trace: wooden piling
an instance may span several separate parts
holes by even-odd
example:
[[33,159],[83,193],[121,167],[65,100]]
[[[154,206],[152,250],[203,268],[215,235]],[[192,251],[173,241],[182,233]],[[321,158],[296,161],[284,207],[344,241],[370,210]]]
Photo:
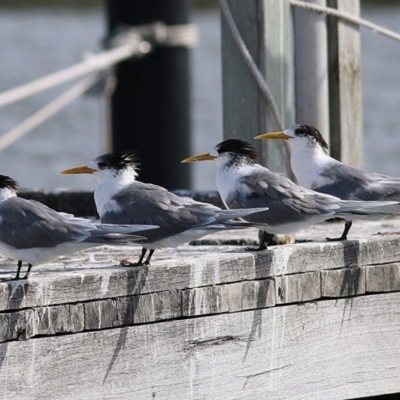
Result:
[[[317,127],[329,144],[329,106],[328,83],[328,58],[327,60],[328,49],[326,17],[313,11],[296,7],[293,8],[294,21],[294,42],[295,64],[295,83],[296,123],[306,123]],[[309,3],[314,3],[322,6],[326,6],[326,0],[308,0]]]
[[[293,6],[291,12],[289,2],[284,0],[267,0],[256,2],[245,2],[238,0],[230,0],[228,3],[243,40],[271,90],[282,117],[284,129],[295,123],[307,123],[317,127],[330,145],[332,156],[344,162],[361,166],[363,156],[360,57],[360,40],[358,27],[333,17],[327,17],[316,12]],[[224,138],[237,137],[251,141],[255,132],[265,132],[280,129],[268,113],[268,107],[239,51],[222,15],[222,58],[224,133]],[[275,147],[276,143],[256,143],[261,153],[262,163],[274,171],[287,173],[291,170],[285,162],[289,151],[281,144]],[[359,14],[359,1],[333,0],[308,0],[308,2],[331,7],[354,14]],[[290,43],[293,32],[294,42]]]
[[[222,57],[223,113],[223,124],[224,138],[240,138],[249,142],[257,148],[261,155],[261,162],[273,170],[290,175],[291,171],[288,159],[288,151],[284,143],[278,142],[256,141],[252,140],[256,134],[268,131],[280,129],[271,115],[263,95],[260,91],[254,78],[246,65],[223,15],[221,15]],[[291,58],[289,32],[287,26],[290,22],[290,6],[288,2],[283,0],[268,0],[253,2],[245,2],[241,0],[230,0],[228,4],[241,35],[253,59],[263,74],[272,92],[278,107],[284,125],[289,125],[293,120],[293,95],[291,73]]]
[[[190,187],[190,169],[181,167],[180,161],[190,153],[190,107],[189,74],[189,50],[184,47],[157,47],[153,53],[136,62],[127,61],[120,64],[115,68],[116,85],[110,98],[109,111],[110,118],[112,151],[136,149],[141,160],[140,180],[161,185],[169,189],[186,188]],[[126,25],[148,24],[159,20],[168,25],[177,25],[189,23],[190,0],[128,0],[124,1],[114,0],[106,0],[107,10],[108,30],[110,37]]]
[[[361,71],[361,48],[359,27],[355,25],[333,17],[328,17],[329,69],[330,138],[331,150],[331,156],[343,162],[362,167],[363,163],[363,141],[362,118],[362,94]],[[360,12],[360,4],[358,0],[349,1],[345,0],[327,0],[327,6],[358,16]]]

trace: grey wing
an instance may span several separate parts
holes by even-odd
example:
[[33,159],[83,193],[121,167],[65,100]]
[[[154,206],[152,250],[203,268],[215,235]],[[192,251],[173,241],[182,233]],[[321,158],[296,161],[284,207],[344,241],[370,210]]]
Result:
[[400,200],[400,178],[393,178],[385,175],[375,174],[353,166],[340,163],[335,163],[333,166],[321,172],[321,176],[328,179],[331,183],[314,189],[319,192],[333,195],[345,200],[363,200],[367,201],[386,200]]
[[144,234],[147,238],[146,242],[151,243],[180,233],[197,226],[210,224],[216,221],[217,213],[220,209],[209,204],[197,202],[190,198],[177,196],[156,185],[146,184],[139,182],[135,183],[117,194],[111,199],[118,203],[119,211],[108,211],[101,216],[101,222],[109,224],[147,224],[160,226],[158,229],[148,230]]
[[330,196],[320,195],[310,190],[301,187],[297,185],[284,176],[279,174],[273,173],[265,169],[261,169],[251,175],[242,177],[239,181],[237,190],[228,197],[227,204],[229,208],[269,207],[269,211],[245,217],[243,218],[250,222],[254,222],[265,223],[271,226],[275,226],[304,221],[313,217],[318,217],[321,215],[329,215],[334,214],[335,202],[335,198]]
[[0,240],[5,243],[18,249],[22,249],[36,247],[43,248],[56,246],[67,241],[79,241],[83,240],[90,235],[86,231],[81,229],[81,224],[75,225],[68,222],[71,216],[61,215],[55,211],[36,201],[14,197],[0,203]]

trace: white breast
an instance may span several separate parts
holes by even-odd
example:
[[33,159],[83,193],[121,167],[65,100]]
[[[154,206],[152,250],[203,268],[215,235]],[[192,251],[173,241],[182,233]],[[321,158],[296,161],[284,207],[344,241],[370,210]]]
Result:
[[244,165],[234,166],[229,168],[223,167],[218,168],[216,175],[216,184],[222,200],[226,207],[226,202],[230,195],[234,193],[239,190],[242,194],[251,194],[250,190],[247,186],[243,184],[239,184],[239,180],[244,177],[250,175],[258,166]]
[[115,200],[112,200],[112,197],[121,190],[121,187],[114,184],[116,183],[112,181],[110,182],[105,182],[101,183],[99,182],[95,190],[94,197],[96,205],[97,211],[101,218],[106,212],[115,211],[120,211],[120,208],[118,204]]
[[321,176],[321,172],[330,167],[334,160],[323,153],[322,149],[320,150],[311,149],[308,151],[292,151],[291,156],[291,164],[294,174],[295,174],[300,186],[310,189],[315,189],[322,186],[331,183],[329,179]]

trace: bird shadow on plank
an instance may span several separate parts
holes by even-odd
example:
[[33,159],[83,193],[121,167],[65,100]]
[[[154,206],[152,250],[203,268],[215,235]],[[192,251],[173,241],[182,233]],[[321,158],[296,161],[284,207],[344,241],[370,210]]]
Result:
[[133,325],[139,302],[139,296],[146,283],[148,274],[149,266],[143,266],[139,269],[135,268],[131,270],[127,271],[127,302],[124,314],[122,317],[122,326],[110,361],[109,362],[103,381],[103,385],[105,384],[121,352],[125,347],[126,339],[129,332],[129,325]]
[[[6,310],[16,310],[20,309],[24,301],[25,296],[29,288],[29,284],[27,280],[15,280],[6,282],[6,285],[2,285],[4,291],[7,291],[7,297],[8,295]],[[21,340],[27,340],[27,335],[26,328],[21,327],[19,326],[21,322],[18,313],[12,313],[8,319],[8,323],[5,336],[9,339],[14,338]],[[7,357],[9,342],[0,343],[0,372],[2,371],[3,365]]]

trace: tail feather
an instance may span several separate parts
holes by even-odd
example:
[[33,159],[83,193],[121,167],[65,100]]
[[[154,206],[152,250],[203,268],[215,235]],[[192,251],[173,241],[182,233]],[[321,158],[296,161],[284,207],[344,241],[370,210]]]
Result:
[[269,207],[264,207],[262,208],[258,208],[238,209],[222,210],[220,211],[218,216],[216,219],[216,223],[219,223],[231,220],[232,219],[241,218],[254,214],[267,211]]
[[160,227],[156,225],[129,225],[107,224],[95,224],[96,228],[90,231],[90,235],[84,241],[88,243],[94,243],[105,244],[109,243],[116,244],[126,244],[147,239],[145,236],[137,235],[137,233],[143,232],[147,230],[156,229]]
[[205,228],[215,231],[213,230],[217,230],[234,229],[232,230],[238,229],[255,228],[263,230],[265,229],[266,224],[261,224],[248,222],[234,221],[224,221],[226,222],[211,224],[205,227]]
[[102,244],[130,244],[134,242],[146,240],[147,238],[143,236],[127,234],[117,234],[112,233],[102,236],[94,237],[90,237],[85,240],[85,242],[91,243]]
[[379,220],[383,218],[389,217],[400,214],[400,203],[393,201],[341,201],[339,204],[339,208],[335,214],[338,217],[344,217],[357,219],[370,220]]
[[156,225],[151,225],[131,224],[133,225],[125,224],[95,224],[96,228],[90,231],[92,237],[96,237],[111,234],[127,234],[136,233],[152,229],[160,228]]

